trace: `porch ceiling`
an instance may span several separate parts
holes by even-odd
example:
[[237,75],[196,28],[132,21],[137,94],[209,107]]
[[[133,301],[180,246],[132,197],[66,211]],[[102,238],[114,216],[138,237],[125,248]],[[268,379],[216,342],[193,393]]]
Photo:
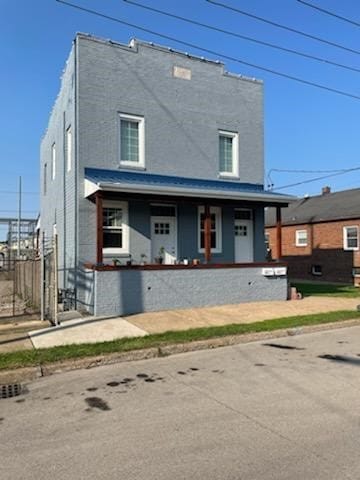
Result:
[[98,191],[111,192],[117,192],[141,194],[160,195],[176,197],[190,197],[233,200],[254,201],[267,204],[287,206],[289,202],[296,200],[296,197],[277,193],[264,190],[262,185],[223,180],[210,180],[151,174],[140,172],[134,172],[88,168],[85,168],[85,197],[90,197]]

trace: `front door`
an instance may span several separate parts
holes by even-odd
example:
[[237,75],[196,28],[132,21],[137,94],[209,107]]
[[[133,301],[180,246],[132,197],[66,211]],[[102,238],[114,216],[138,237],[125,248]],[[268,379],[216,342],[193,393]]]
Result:
[[[245,263],[253,261],[253,223],[250,211],[240,211],[235,213],[234,231],[235,243],[235,262],[240,263],[244,262]],[[247,218],[238,218],[240,217],[249,217]]]
[[176,217],[170,216],[151,216],[151,235],[152,257],[152,261],[155,263],[157,258],[161,257],[164,264],[174,264],[176,259]]

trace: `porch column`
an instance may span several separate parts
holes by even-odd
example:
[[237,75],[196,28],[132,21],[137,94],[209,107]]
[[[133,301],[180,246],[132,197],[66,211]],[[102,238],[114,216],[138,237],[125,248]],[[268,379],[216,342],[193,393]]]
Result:
[[205,204],[204,209],[204,241],[205,259],[205,263],[209,263],[211,259],[211,223],[210,206],[207,204]]
[[276,257],[279,261],[280,260],[282,256],[282,233],[281,212],[281,207],[277,205],[276,210]]
[[96,224],[97,228],[96,235],[96,262],[99,264],[103,263],[103,198],[101,192],[96,192],[95,199],[96,197]]

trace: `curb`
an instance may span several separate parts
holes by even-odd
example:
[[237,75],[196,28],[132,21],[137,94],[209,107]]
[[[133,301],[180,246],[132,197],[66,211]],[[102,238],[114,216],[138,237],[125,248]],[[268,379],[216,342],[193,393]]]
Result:
[[214,338],[209,339],[169,345],[125,352],[114,353],[76,359],[72,359],[34,367],[27,367],[10,370],[0,371],[0,384],[22,382],[29,382],[39,378],[69,371],[80,369],[89,369],[104,365],[109,365],[118,363],[151,359],[190,352],[261,341],[278,338],[333,330],[360,325],[360,319],[353,319],[344,321],[286,329],[281,329],[270,332],[263,332],[244,334]]

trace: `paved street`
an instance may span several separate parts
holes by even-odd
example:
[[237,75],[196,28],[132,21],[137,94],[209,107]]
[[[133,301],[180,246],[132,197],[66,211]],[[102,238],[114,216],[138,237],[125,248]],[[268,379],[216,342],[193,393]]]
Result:
[[16,398],[0,400],[0,452],[2,480],[35,479],[39,480],[98,479],[170,480],[174,479],[267,480],[321,480],[360,479],[360,355],[360,326],[328,332],[305,335],[145,361],[122,364],[57,375],[41,379],[28,385],[28,393]]

